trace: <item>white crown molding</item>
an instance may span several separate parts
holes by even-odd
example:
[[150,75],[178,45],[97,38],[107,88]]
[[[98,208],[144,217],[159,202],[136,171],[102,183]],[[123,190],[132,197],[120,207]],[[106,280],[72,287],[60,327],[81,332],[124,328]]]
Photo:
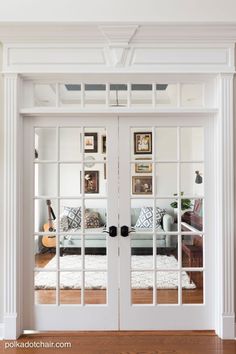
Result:
[[0,22],[0,41],[4,43],[19,42],[52,42],[82,43],[89,42],[102,43],[112,45],[122,45],[130,43],[152,43],[165,41],[175,41],[206,42],[210,41],[217,42],[223,41],[236,42],[236,22],[230,23],[214,23],[210,22],[198,23],[109,23],[86,23],[44,22],[37,23],[13,22]]

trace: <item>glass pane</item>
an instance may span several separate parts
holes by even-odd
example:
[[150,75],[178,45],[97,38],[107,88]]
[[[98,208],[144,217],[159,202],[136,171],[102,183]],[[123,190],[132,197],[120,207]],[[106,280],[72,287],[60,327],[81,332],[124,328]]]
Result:
[[161,232],[166,231],[166,232],[175,231],[177,230],[177,214],[176,210],[177,206],[177,201],[174,199],[169,199],[163,198],[165,199],[156,199],[156,208],[157,206],[156,215],[156,220],[157,220],[156,224],[157,232]]
[[178,302],[178,291],[179,277],[179,273],[174,271],[167,271],[165,272],[157,272],[156,275],[157,300],[157,304],[177,304]]
[[191,271],[193,272],[182,272],[182,303],[185,304],[189,304],[187,303],[194,304],[203,304],[204,300],[203,295],[204,297],[203,290],[203,272],[197,272]]
[[152,85],[150,84],[132,84],[131,87],[131,105],[134,106],[148,106],[152,105]]
[[153,185],[153,178],[152,176],[153,164],[145,161],[141,161],[131,165],[132,181],[131,180],[132,186],[131,184],[132,194],[135,195],[152,195]]
[[92,235],[86,235],[85,238],[85,267],[86,269],[99,270],[106,270],[107,268],[107,255],[106,240],[106,236],[101,234],[96,234]]
[[[178,255],[177,257],[178,251],[178,236],[176,235],[170,235],[173,239],[173,245],[176,244],[172,248],[168,247],[158,247],[158,243],[157,242],[156,262],[156,268],[159,269],[177,269],[178,267]],[[157,237],[157,241],[160,236],[155,236]]]
[[172,197],[177,191],[177,182],[178,178],[177,173],[177,164],[173,163],[159,163],[157,164],[156,165],[156,194],[161,197],[166,197],[170,196]]
[[80,105],[81,103],[81,85],[79,84],[61,84],[60,83],[59,88],[60,106],[76,105]]
[[57,194],[57,165],[55,164],[37,164],[36,162],[35,167],[35,195],[38,196],[56,196]]
[[[71,234],[68,233],[67,235],[63,236],[60,237],[60,257],[70,256],[74,256],[75,257],[70,257],[71,261],[73,260],[75,268],[81,268],[81,256],[80,258],[81,252],[81,246],[80,248],[81,242],[81,235]],[[61,259],[60,260],[60,266],[63,267],[68,268],[67,263],[68,257],[67,260]]]
[[[75,233],[80,231],[82,222],[82,204],[81,200],[71,199],[61,199],[60,204],[60,232],[67,233],[67,231],[69,235],[73,235]],[[65,237],[64,241],[65,245],[74,244],[73,242],[73,238],[69,237]]]
[[142,234],[136,234],[131,236],[131,268],[134,269],[152,269],[153,267],[153,237],[152,235]]
[[35,200],[34,221],[34,226],[35,232],[48,232],[50,237],[50,234],[56,231],[57,227],[57,222],[56,218],[55,220],[53,219],[57,217],[57,200],[54,199],[50,200],[41,199],[37,199]]
[[137,232],[138,231],[152,231],[153,227],[153,206],[154,204],[152,200],[148,199],[132,199],[131,202],[131,227],[135,228]]
[[157,160],[162,161],[178,160],[177,159],[177,128],[168,127],[162,128],[161,127],[156,129],[156,152]]
[[181,87],[181,105],[184,106],[202,106],[203,104],[203,84],[182,84]]
[[52,84],[35,84],[34,87],[34,105],[37,107],[43,107],[56,106],[56,86]]
[[106,101],[106,85],[104,84],[85,84],[85,105],[88,106],[101,105],[105,105]]
[[60,195],[62,196],[75,197],[80,195],[81,193],[81,177],[82,165],[80,164],[61,164],[60,167]]
[[189,128],[181,128],[181,160],[184,161],[200,161],[204,159],[204,129],[200,127],[191,128],[193,127]]
[[143,129],[145,128],[136,128],[131,130],[131,143],[132,159],[134,160],[139,159],[146,160],[146,158],[152,159],[152,145],[153,147],[152,140],[152,130],[149,128]]
[[69,234],[68,235],[62,236],[60,238],[60,256],[59,263],[60,269],[65,270],[69,269],[75,271],[82,268],[81,244],[81,235]]
[[81,129],[77,128],[60,128],[60,160],[63,161],[80,161],[82,158],[81,150],[82,151]]
[[107,179],[106,172],[106,164],[94,164],[93,169],[86,168],[84,171],[84,193],[87,194],[94,194],[98,196],[106,196],[107,192],[107,182],[106,177]]
[[85,201],[84,222],[84,226],[86,234],[96,233],[98,235],[95,237],[102,241],[101,242],[101,247],[104,247],[105,234],[101,234],[104,228],[107,223],[107,202],[106,200],[98,199],[86,199]]
[[193,196],[200,196],[204,195],[204,165],[201,163],[182,163],[181,166],[181,191],[184,195]]
[[109,96],[110,106],[120,107],[118,106],[127,106],[127,84],[111,84],[110,87],[110,98]]
[[199,235],[183,235],[182,238],[182,267],[189,268],[193,267],[195,268],[199,267],[203,267],[203,236]]
[[56,128],[35,128],[35,159],[42,160],[57,160],[57,133]]
[[[55,270],[57,267],[57,265],[55,261],[56,259],[56,248],[49,248],[44,246],[42,242],[42,240],[43,236],[39,236],[37,234],[34,238],[34,246],[35,266],[36,268],[40,268],[53,269]],[[55,236],[53,240],[56,245],[56,237]]]
[[156,84],[156,101],[157,105],[176,106],[177,104],[177,85],[173,84]]
[[96,271],[98,272],[85,272],[85,289],[84,296],[85,304],[106,304],[106,300],[107,280],[107,274],[106,272],[102,272]]
[[82,279],[81,272],[60,272],[60,303],[63,304],[80,304],[81,302],[81,281]]
[[56,302],[56,291],[57,277],[57,273],[55,272],[46,272],[40,271],[42,272],[35,272],[34,275],[34,279],[35,299],[35,304],[55,304]]
[[103,161],[106,156],[106,129],[101,127],[94,127],[92,128],[85,128],[84,139],[84,149],[86,165],[85,166],[92,168],[95,161],[96,160]]
[[154,273],[150,271],[141,272],[137,271],[139,272],[134,271],[136,272],[131,272],[131,303],[134,304],[152,304],[153,302],[153,281],[154,283],[153,275]]
[[201,199],[182,199],[182,205],[186,207],[187,208],[190,202],[190,208],[187,209],[187,212],[186,210],[182,211],[181,224],[181,230],[184,231],[190,232],[194,232],[197,230],[202,231],[203,229],[204,222],[203,207],[203,200]]

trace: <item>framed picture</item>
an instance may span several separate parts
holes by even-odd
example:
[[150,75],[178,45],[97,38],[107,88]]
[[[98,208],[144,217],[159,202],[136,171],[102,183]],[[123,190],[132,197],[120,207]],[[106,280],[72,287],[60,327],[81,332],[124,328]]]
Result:
[[134,154],[152,154],[152,132],[136,132],[138,133],[134,133]]
[[84,136],[84,152],[87,153],[97,153],[98,151],[98,134],[96,133],[85,133]]
[[86,194],[99,193],[99,171],[92,171],[88,170],[90,171],[84,171],[84,191]]
[[104,135],[102,135],[101,139],[102,137],[102,153],[105,154],[106,152],[106,136]]
[[132,193],[137,195],[148,195],[152,194],[152,176],[133,176],[132,179]]
[[140,162],[141,163],[136,163],[135,166],[135,172],[138,173],[151,173],[152,171],[152,163]]

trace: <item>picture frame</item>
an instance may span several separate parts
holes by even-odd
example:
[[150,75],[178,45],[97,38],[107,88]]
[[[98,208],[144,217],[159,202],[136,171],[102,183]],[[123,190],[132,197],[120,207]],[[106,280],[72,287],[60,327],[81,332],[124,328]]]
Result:
[[101,138],[101,152],[104,154],[106,154],[106,135],[102,135]]
[[152,193],[152,176],[133,176],[132,179],[132,194],[137,195],[151,195]]
[[84,193],[87,194],[98,194],[99,192],[99,171],[95,171],[88,170],[84,171]]
[[98,151],[98,133],[89,133],[89,132],[84,134],[84,152],[87,153],[97,153]]
[[140,162],[135,164],[135,173],[152,173],[152,163]]
[[134,135],[134,153],[135,155],[140,154],[152,154],[152,132],[135,132]]

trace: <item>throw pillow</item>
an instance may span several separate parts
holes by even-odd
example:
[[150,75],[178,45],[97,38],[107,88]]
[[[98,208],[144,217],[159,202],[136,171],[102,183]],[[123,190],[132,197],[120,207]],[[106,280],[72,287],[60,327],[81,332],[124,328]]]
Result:
[[67,232],[69,228],[69,225],[67,216],[63,214],[60,218],[60,232]]
[[81,226],[81,207],[64,207],[63,215],[67,216],[68,222],[68,227],[69,229],[74,228],[80,228]]
[[[137,221],[135,225],[135,228],[152,228],[153,226],[153,208],[151,207],[143,207],[141,210],[140,214]],[[158,207],[156,207],[156,228],[157,228],[161,225],[162,219],[166,212],[165,209],[162,209]]]
[[84,227],[87,228],[99,228],[101,225],[99,214],[99,213],[86,210],[85,211],[85,222]]

